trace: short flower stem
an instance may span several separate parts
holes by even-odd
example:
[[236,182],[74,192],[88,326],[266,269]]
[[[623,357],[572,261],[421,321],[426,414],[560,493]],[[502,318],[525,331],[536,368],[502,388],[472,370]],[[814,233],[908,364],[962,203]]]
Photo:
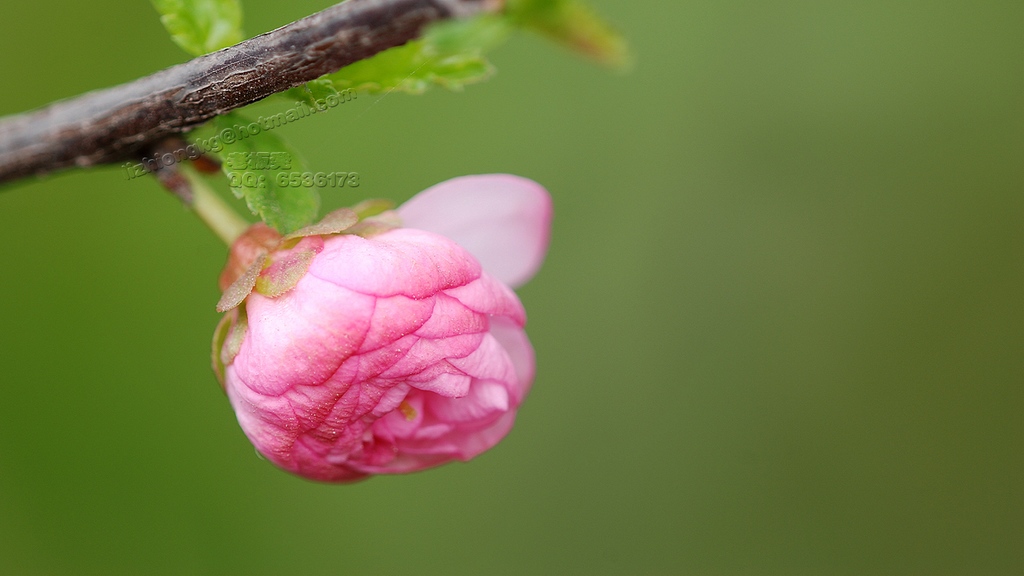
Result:
[[251,225],[217,195],[198,174],[188,168],[184,168],[182,172],[188,180],[192,190],[193,196],[190,207],[209,228],[230,247],[237,238]]

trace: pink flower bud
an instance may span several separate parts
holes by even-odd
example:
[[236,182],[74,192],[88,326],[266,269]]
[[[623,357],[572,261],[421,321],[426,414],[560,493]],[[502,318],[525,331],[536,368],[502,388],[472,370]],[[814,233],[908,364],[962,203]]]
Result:
[[236,244],[222,283],[233,283],[222,301],[222,309],[242,302],[225,315],[214,341],[214,363],[242,429],[260,453],[285,470],[319,481],[349,482],[372,474],[412,472],[455,460],[468,460],[492,447],[507,434],[534,377],[534,353],[524,331],[525,311],[511,287],[527,281],[540,266],[547,248],[552,206],[547,191],[532,181],[504,174],[455,178],[424,191],[396,210],[352,224],[356,215],[349,209],[330,214],[323,223],[281,239],[272,250],[260,251],[276,242],[258,225]]

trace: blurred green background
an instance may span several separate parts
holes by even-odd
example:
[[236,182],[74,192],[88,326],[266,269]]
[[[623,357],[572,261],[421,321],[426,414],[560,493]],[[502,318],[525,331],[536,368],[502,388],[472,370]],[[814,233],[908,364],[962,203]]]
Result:
[[[499,76],[463,92],[361,99],[322,116],[279,129],[319,171],[359,171],[363,187],[325,192],[325,210],[371,197],[403,199],[441,180],[467,173],[508,172],[532,177],[552,191],[557,213],[550,253],[542,273],[521,290],[539,363],[537,382],[508,439],[472,463],[345,486],[318,485],[287,475],[256,457],[207,365],[225,247],[150,179],[126,181],[116,167],[69,172],[0,191],[0,244],[4,245],[0,303],[0,574],[1022,574],[1024,562],[1024,3],[1015,1],[592,2],[629,38],[637,58],[632,74],[612,74],[532,36],[522,34],[493,54]],[[148,2],[6,1],[0,43],[0,116],[133,79],[187,59],[168,38]],[[247,33],[266,31],[330,5],[328,0],[245,0]]]

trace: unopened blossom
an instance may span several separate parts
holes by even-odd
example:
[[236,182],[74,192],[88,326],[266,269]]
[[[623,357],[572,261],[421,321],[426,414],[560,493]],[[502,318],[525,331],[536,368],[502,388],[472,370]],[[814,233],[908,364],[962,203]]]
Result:
[[534,378],[534,353],[524,331],[525,311],[511,287],[526,282],[540,266],[547,248],[551,214],[550,198],[542,186],[508,174],[459,177],[427,189],[396,210],[373,215],[372,204],[332,213],[321,223],[284,237],[258,224],[237,241],[221,282],[226,291],[219,309],[228,311],[214,339],[214,365],[244,432],[260,453],[282,469],[319,481],[353,481],[372,474],[413,472],[455,460],[468,460],[496,445],[509,431]]

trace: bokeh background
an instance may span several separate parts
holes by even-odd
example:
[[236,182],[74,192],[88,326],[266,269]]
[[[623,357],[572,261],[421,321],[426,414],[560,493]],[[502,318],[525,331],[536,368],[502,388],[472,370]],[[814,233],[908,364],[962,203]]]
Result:
[[[325,210],[370,197],[403,199],[440,180],[467,173],[510,172],[533,178],[550,188],[557,211],[550,253],[543,271],[521,291],[539,361],[537,382],[509,438],[470,464],[344,486],[314,484],[282,473],[254,454],[209,369],[208,360],[224,247],[196,219],[150,180],[126,181],[116,167],[69,172],[0,191],[0,574],[1024,574],[1024,34],[1024,4],[1018,1],[937,2],[933,0],[591,2],[630,39],[637,59],[631,74],[612,74],[534,36],[520,35],[493,54],[499,76],[462,92],[364,99],[278,130],[303,152],[315,171],[360,171],[363,187],[325,192]],[[137,78],[184,60],[146,1],[5,1],[0,39],[0,115]],[[328,0],[246,0],[246,31],[258,34],[328,6]]]

